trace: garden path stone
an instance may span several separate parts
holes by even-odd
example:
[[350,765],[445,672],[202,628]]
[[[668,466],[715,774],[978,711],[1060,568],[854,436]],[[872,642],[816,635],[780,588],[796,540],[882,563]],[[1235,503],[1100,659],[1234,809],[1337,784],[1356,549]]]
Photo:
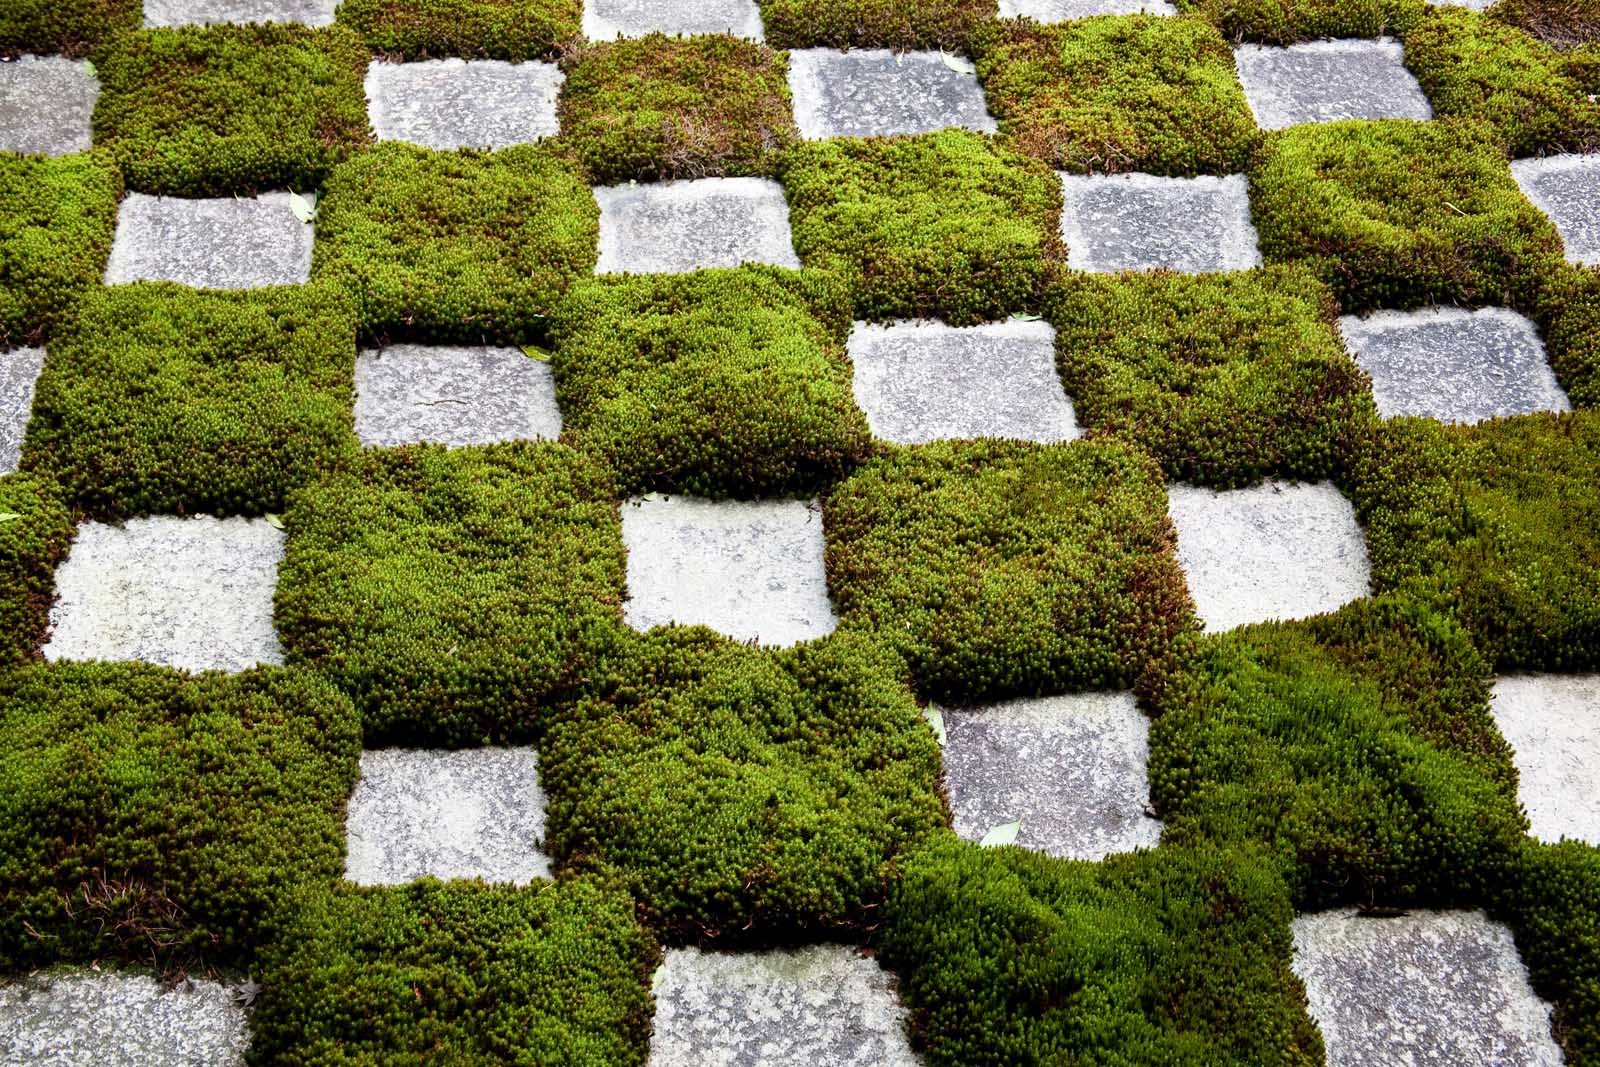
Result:
[[1491,708],[1502,735],[1514,750],[1514,761],[1519,773],[1519,797],[1528,814],[1532,836],[1548,843],[1571,837],[1600,847],[1600,675],[1535,674],[1498,677],[1493,686]]
[[1250,269],[1262,263],[1252,222],[1245,176],[1172,178],[1141,174],[1090,176],[1061,174],[1064,202],[1060,226],[1072,269],[1104,272],[1163,269],[1191,273]]
[[1342,316],[1338,323],[1348,351],[1371,377],[1378,411],[1386,417],[1406,415],[1431,417],[1447,423],[1475,423],[1489,418],[1545,411],[1569,412],[1571,404],[1557,382],[1534,323],[1517,313],[1504,308],[1466,309],[1438,307],[1412,311],[1380,311],[1363,317]]
[[1413,75],[1404,67],[1402,46],[1392,39],[1380,38],[1371,40],[1349,39],[1307,42],[1284,47],[1243,44],[1235,46],[1236,68],[1249,105],[1262,129],[1279,129],[1302,123],[1360,119],[1395,118],[1424,120],[1432,118],[1431,106]]
[[667,623],[702,624],[735,639],[784,646],[827,635],[838,623],[828,594],[823,561],[824,546],[821,509],[816,503],[793,500],[740,501],[652,495],[627,501],[622,508],[628,594],[623,613],[628,624],[641,632]]
[[292,211],[287,191],[248,198],[185,199],[130,193],[121,205],[105,278],[107,285],[144,280],[170,281],[199,288],[240,289],[303,283],[309,279],[314,227],[301,221]]
[[984,95],[975,74],[954,70],[939,51],[894,53],[887,49],[854,49],[849,51],[815,48],[789,52],[789,79],[796,123],[802,136],[809,139],[926,133],[953,127],[993,133],[998,125],[987,109]]
[[764,40],[763,27],[756,0],[585,0],[581,31],[592,40],[604,41],[622,37],[641,37],[657,31],[670,35],[691,35],[726,33],[756,41]]
[[1252,487],[1221,492],[1189,485],[1169,486],[1169,512],[1177,531],[1178,557],[1205,630],[1222,631],[1252,622],[1301,618],[1334,610],[1370,593],[1370,575],[1364,537],[1351,504],[1332,483],[1294,483],[1269,480]]
[[22,438],[30,415],[36,380],[42,368],[46,352],[41,348],[24,348],[0,353],[0,475],[14,473],[18,468]]
[[360,761],[361,774],[348,805],[346,878],[362,885],[398,885],[427,875],[447,880],[473,878],[524,885],[551,875],[551,863],[538,847],[544,833],[545,797],[539,782],[537,756],[532,747],[467,749],[457,751],[389,749],[364,751]]
[[882,325],[855,322],[847,344],[854,374],[854,395],[876,437],[893,443],[910,444],[948,438],[998,437],[1047,442],[1067,441],[1079,436],[1072,403],[1065,393],[1055,366],[1054,330],[1047,322],[1013,320],[970,327],[953,327],[941,322],[921,320]]
[[1177,9],[1165,0],[1000,0],[999,13],[1001,18],[1028,17],[1042,23],[1053,23],[1100,15],[1124,15],[1141,13],[1164,16],[1177,15]]
[[743,177],[705,179],[594,188],[600,211],[599,254],[595,272],[670,273],[759,262],[799,270],[800,263],[793,248],[787,203],[781,184],[767,179]]
[[374,61],[368,68],[365,84],[371,121],[378,139],[404,141],[432,149],[484,148],[497,149],[557,135],[557,99],[565,77],[554,63],[450,59],[400,63]]
[[1563,240],[1567,260],[1575,264],[1600,265],[1600,153],[1555,155],[1539,159],[1516,160],[1511,163],[1512,174],[1526,197],[1551,219]]
[[0,151],[28,154],[61,155],[90,149],[92,140],[90,121],[100,86],[89,63],[56,56],[25,55],[11,61],[0,62]]
[[312,26],[325,26],[333,23],[339,0],[144,0],[144,23],[146,27],[157,27],[202,24],[269,22],[297,22]]
[[420,442],[436,442],[454,446],[481,445],[504,441],[554,439],[563,428],[550,365],[515,348],[433,346],[403,344],[359,353],[356,364],[354,416],[357,435],[365,446],[391,447]]
[[1458,1067],[1465,1064],[1494,1064],[1506,1067],[1560,1067],[1564,1060],[1550,1033],[1550,1008],[1534,994],[1509,930],[1478,911],[1416,911],[1394,918],[1366,918],[1349,909],[1298,916],[1293,922],[1294,970],[1306,985],[1311,1014],[1325,1037],[1328,1067]]
[[89,521],[80,525],[68,556],[56,570],[57,601],[50,614],[51,632],[43,650],[49,660],[137,660],[194,671],[212,669],[237,672],[259,664],[281,664],[282,654],[272,623],[272,602],[285,535],[263,519],[156,516],[130,520],[123,527]]

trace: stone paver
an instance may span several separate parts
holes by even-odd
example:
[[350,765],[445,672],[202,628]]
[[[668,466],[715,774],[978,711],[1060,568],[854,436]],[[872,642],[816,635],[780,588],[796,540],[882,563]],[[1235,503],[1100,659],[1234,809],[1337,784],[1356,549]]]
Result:
[[1028,17],[1042,23],[1051,23],[1101,15],[1122,15],[1142,13],[1156,15],[1176,15],[1176,8],[1165,0],[1000,0],[999,13],[1002,18]]
[[885,49],[836,50],[819,48],[790,51],[789,78],[797,127],[805,139],[924,133],[954,127],[993,133],[997,128],[975,74],[954,69],[940,52],[895,53]]
[[1394,918],[1366,918],[1350,910],[1302,915],[1293,921],[1294,969],[1305,984],[1311,1013],[1325,1037],[1328,1067],[1460,1067],[1471,1064],[1505,1067],[1560,1067],[1564,1060],[1550,1033],[1550,1008],[1533,993],[1509,930],[1478,912],[1415,912]]
[[1416,80],[1403,65],[1401,44],[1388,38],[1370,40],[1330,40],[1275,47],[1244,44],[1235,47],[1236,68],[1247,99],[1261,128],[1278,129],[1301,123],[1359,119],[1394,118],[1425,120],[1432,117],[1431,107]]
[[796,269],[801,266],[792,244],[787,203],[781,185],[771,180],[745,177],[707,179],[595,188],[594,193],[600,208],[599,255],[595,273],[629,272],[644,273],[687,272],[704,268],[737,266],[746,263],[763,263]]
[[401,885],[426,875],[444,879],[476,879],[525,885],[535,879],[551,877],[551,862],[540,850],[545,818],[545,799],[538,777],[537,755],[532,748],[477,748],[457,751],[387,749],[365,751],[361,758],[361,776],[348,803],[346,878],[367,885]]
[[1252,622],[1299,618],[1331,611],[1370,592],[1370,575],[1364,538],[1350,502],[1330,483],[1291,483],[1269,480],[1250,488],[1222,491],[1186,485],[1169,486],[1169,512],[1177,530],[1179,562],[1183,568],[1202,623],[1209,631],[1221,631]]
[[1564,242],[1566,258],[1574,264],[1600,265],[1600,153],[1556,155],[1539,159],[1516,160],[1511,163],[1512,174],[1526,197],[1552,220]]
[[820,507],[798,500],[714,501],[689,497],[647,496],[626,502],[622,510],[624,542],[628,552],[625,621],[640,631],[672,622],[704,625],[742,641],[758,640],[765,645],[789,645],[828,634],[838,623],[828,595],[823,562],[824,545]]
[[121,205],[105,278],[107,285],[146,280],[165,280],[200,288],[241,289],[306,282],[309,278],[313,240],[313,225],[302,222],[292,211],[287,191],[246,198],[184,199],[130,193]]
[[557,135],[557,100],[564,76],[555,64],[540,62],[514,63],[452,58],[408,63],[373,62],[368,69],[365,83],[371,120],[378,139],[404,141],[440,151],[466,147],[497,149]]
[[30,154],[61,155],[90,149],[92,141],[90,121],[100,86],[89,63],[56,56],[23,56],[8,62],[0,62],[0,151]]
[[1532,837],[1551,842],[1570,837],[1600,846],[1600,675],[1507,675],[1494,681],[1491,708],[1501,733],[1513,749],[1519,776],[1519,797],[1528,814]]
[[297,22],[313,26],[322,26],[332,24],[339,0],[144,0],[144,23],[146,27],[173,26],[189,24],[246,23],[257,22]]
[[1428,5],[1442,7],[1458,6],[1481,12],[1486,10],[1498,0],[1424,0]]
[[1193,273],[1250,269],[1262,263],[1250,214],[1247,179],[1242,175],[1171,178],[1142,174],[1088,176],[1061,174],[1064,200],[1061,227],[1072,269],[1105,272],[1163,269]]
[[584,0],[582,31],[589,38],[595,40],[611,40],[617,37],[641,37],[657,31],[672,35],[690,35],[724,33],[759,41],[764,39],[762,23],[756,0]]
[[519,439],[554,439],[563,428],[550,365],[514,348],[428,346],[405,344],[360,352],[355,366],[355,426],[359,439],[367,446],[390,447],[419,442],[437,442],[455,446],[479,445]]
[[824,945],[796,949],[735,953],[702,951],[694,948],[668,949],[655,978],[656,1013],[650,1047],[649,1067],[915,1067],[921,1061],[911,1052],[905,1032],[905,1014],[896,997],[894,980],[873,960],[846,946]]
[[244,670],[259,663],[278,664],[283,658],[272,622],[272,601],[285,535],[262,519],[158,516],[129,520],[123,527],[88,521],[80,525],[69,555],[56,570],[57,601],[50,614],[51,632],[43,651],[50,660],[138,660],[191,670]]
[[17,471],[22,440],[30,414],[36,380],[42,368],[46,352],[41,348],[23,348],[0,353],[0,476]]
[[1016,844],[1058,857],[1099,860],[1110,854],[1157,846],[1162,824],[1144,813],[1149,799],[1146,773],[1148,725],[1130,693],[1094,693],[1019,700],[992,706],[941,710],[946,736],[943,759],[957,835],[978,842],[995,827],[1020,820]]

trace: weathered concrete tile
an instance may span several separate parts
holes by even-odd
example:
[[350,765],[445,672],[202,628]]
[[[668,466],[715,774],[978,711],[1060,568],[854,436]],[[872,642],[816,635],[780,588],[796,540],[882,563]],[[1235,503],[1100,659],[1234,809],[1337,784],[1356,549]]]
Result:
[[1464,7],[1476,11],[1485,11],[1498,0],[1424,0],[1429,6],[1455,6]]
[[1390,38],[1370,40],[1332,40],[1301,43],[1282,48],[1244,44],[1235,47],[1236,68],[1247,99],[1261,128],[1278,129],[1301,123],[1359,119],[1396,118],[1425,120],[1432,117],[1432,108],[1413,75],[1402,65],[1402,46]]
[[585,0],[582,27],[583,33],[592,40],[610,40],[620,37],[641,37],[653,32],[689,35],[724,33],[757,41],[764,39],[762,22],[756,0]]
[[1502,676],[1493,684],[1491,708],[1500,730],[1513,749],[1519,776],[1519,797],[1528,814],[1533,837],[1554,843],[1566,836],[1600,846],[1600,674]]
[[953,127],[993,133],[997,128],[975,74],[953,69],[939,52],[894,53],[886,49],[839,50],[816,48],[789,52],[789,78],[797,126],[802,136],[809,139],[923,133]]
[[373,62],[368,69],[365,86],[370,117],[378,139],[404,141],[440,151],[465,147],[497,149],[557,135],[557,100],[564,76],[555,64],[540,62],[507,63],[502,61],[449,59],[403,63]]
[[1364,538],[1351,504],[1331,483],[1292,483],[1269,480],[1252,487],[1221,492],[1188,485],[1169,486],[1169,513],[1177,530],[1179,559],[1204,628],[1221,632],[1250,622],[1299,618],[1330,611],[1370,593],[1370,574]]
[[873,960],[846,946],[822,945],[796,949],[737,953],[702,951],[694,948],[668,949],[655,978],[656,1013],[649,1060],[650,1067],[729,1067],[745,1064],[763,1067],[914,1067],[920,1062],[910,1049],[905,1033],[905,1012],[896,999],[894,979]]
[[937,321],[903,321],[888,325],[855,322],[847,345],[854,369],[854,395],[876,437],[899,444],[921,443],[944,438],[1001,437],[1047,442],[1065,441],[1079,436],[1073,408],[1056,371],[1053,328],[1044,321],[1009,321],[957,328]]
[[1100,15],[1123,15],[1141,13],[1166,16],[1177,14],[1176,8],[1166,0],[999,0],[999,13],[1002,18],[1028,17],[1042,23],[1053,23]]
[[1068,264],[1076,270],[1107,272],[1163,269],[1193,273],[1249,269],[1262,263],[1250,214],[1247,179],[1242,175],[1171,178],[1140,174],[1089,176],[1061,174],[1064,198],[1061,232],[1068,249]]
[[827,590],[823,561],[822,515],[817,504],[794,500],[722,501],[653,495],[627,501],[622,510],[624,542],[628,552],[625,621],[640,632],[670,622],[705,625],[736,639],[780,646],[824,636],[838,623]]
[[56,570],[57,601],[50,614],[51,632],[43,651],[50,660],[139,660],[183,669],[241,671],[259,663],[278,664],[283,658],[272,622],[272,602],[285,535],[261,519],[159,516],[129,520],[123,527],[90,522],[80,525],[69,555]]
[[107,285],[144,280],[165,280],[200,288],[241,289],[306,282],[309,278],[314,227],[299,220],[291,209],[287,191],[248,198],[184,199],[130,193],[121,205],[105,278]]
[[1510,163],[1512,174],[1526,197],[1552,220],[1563,240],[1567,260],[1576,264],[1600,265],[1600,153],[1559,155],[1536,159],[1517,160]]
[[1459,1067],[1466,1064],[1561,1067],[1563,1056],[1550,1034],[1550,1007],[1535,996],[1509,930],[1478,911],[1415,912],[1395,918],[1367,918],[1347,910],[1303,915],[1293,920],[1294,970],[1306,985],[1310,1012],[1325,1037],[1328,1067]]
[[100,86],[89,63],[56,56],[26,56],[0,63],[0,152],[59,155],[90,149],[92,141],[90,121]]
[[1131,693],[1092,692],[1014,701],[990,706],[941,710],[945,730],[944,769],[957,834],[975,842],[1000,825],[1021,821],[1016,844],[1060,858],[1099,860],[1110,854],[1157,846],[1162,824],[1145,813],[1149,798],[1147,775],[1148,726]]
[[146,27],[174,26],[192,24],[271,22],[296,22],[314,26],[323,26],[333,23],[339,0],[144,0],[144,23]]
[[1488,418],[1544,411],[1569,411],[1570,403],[1557,382],[1534,324],[1518,313],[1498,307],[1474,311],[1441,307],[1412,311],[1381,311],[1364,317],[1342,316],[1338,322],[1348,350],[1372,379],[1374,395],[1380,414],[1426,416],[1453,423],[1474,423]]
[[455,446],[479,445],[519,439],[552,439],[560,435],[562,425],[550,365],[513,348],[427,346],[404,344],[360,352],[355,366],[355,426],[359,439],[367,446],[390,447],[419,442],[437,442]]
[[540,849],[545,823],[545,797],[539,781],[537,757],[533,748],[473,748],[459,751],[390,749],[365,751],[361,758],[361,776],[348,803],[346,877],[355,883],[373,885],[403,884],[424,876],[522,884],[551,876],[551,863]]
[[223,1067],[242,1065],[249,1040],[248,1017],[236,990],[215,981],[189,979],[168,990],[151,975],[82,968],[61,968],[0,983],[0,1062],[12,1065],[32,1064],[53,1067]]
[[600,211],[599,256],[595,272],[669,273],[761,262],[798,270],[800,263],[793,249],[787,204],[781,185],[765,178],[719,178],[594,188]]
[[30,414],[36,380],[42,368],[46,352],[41,348],[23,348],[0,353],[0,475],[12,473],[18,469],[21,444]]

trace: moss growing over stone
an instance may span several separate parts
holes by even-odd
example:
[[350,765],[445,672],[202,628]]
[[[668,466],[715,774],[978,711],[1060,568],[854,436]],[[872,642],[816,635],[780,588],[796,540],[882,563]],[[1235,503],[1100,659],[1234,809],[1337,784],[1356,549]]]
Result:
[[1406,33],[1426,11],[1426,0],[1173,0],[1180,12],[1198,15],[1212,23],[1227,40],[1282,45],[1325,38],[1369,38]]
[[143,0],[7,0],[0,10],[0,57],[14,58],[22,54],[62,54],[75,58],[85,55],[117,34],[137,29],[141,23]]
[[52,482],[23,473],[0,477],[0,672],[35,657],[44,639],[54,592],[54,569],[66,555],[75,528],[70,511],[59,498],[59,488]]
[[996,0],[759,0],[766,38],[774,47],[790,49],[817,47],[845,48],[940,49],[956,52],[964,51],[975,28],[998,15]]
[[415,60],[453,56],[511,61],[551,59],[581,36],[582,0],[343,0],[338,10],[337,20],[361,35],[372,52],[390,59]]

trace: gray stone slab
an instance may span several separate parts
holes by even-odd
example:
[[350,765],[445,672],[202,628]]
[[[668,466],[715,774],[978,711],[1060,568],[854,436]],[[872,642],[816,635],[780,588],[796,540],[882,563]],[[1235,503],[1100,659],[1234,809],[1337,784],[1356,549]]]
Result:
[[1176,8],[1165,0],[999,0],[999,13],[1002,18],[1028,17],[1042,23],[1053,23],[1100,15],[1124,15],[1140,13],[1165,16],[1177,14]]
[[551,863],[541,850],[545,819],[545,797],[539,781],[535,750],[524,747],[449,751],[389,749],[364,751],[360,763],[361,775],[348,803],[346,879],[365,885],[402,885],[424,876],[525,884],[551,875]]
[[1564,1059],[1550,1032],[1550,1007],[1535,996],[1509,930],[1478,911],[1416,912],[1393,918],[1368,918],[1348,910],[1303,915],[1293,920],[1294,970],[1306,986],[1310,1012],[1325,1037],[1328,1067],[1461,1067],[1468,1064],[1502,1067],[1560,1067]]
[[424,346],[407,344],[360,352],[356,363],[354,416],[357,436],[367,446],[390,447],[419,442],[438,442],[456,447],[524,439],[554,439],[563,428],[550,365],[514,348]]
[[152,27],[204,24],[270,22],[296,22],[314,26],[323,26],[333,23],[339,0],[144,0],[144,26]]
[[1563,240],[1567,261],[1582,265],[1600,265],[1600,153],[1569,154],[1513,161],[1510,166],[1513,176],[1527,198],[1551,219]]
[[705,625],[736,639],[782,646],[824,636],[838,623],[827,590],[823,559],[824,547],[821,510],[817,503],[794,500],[714,501],[690,497],[653,495],[629,500],[622,509],[624,543],[628,552],[625,621],[640,632],[670,622]]
[[764,40],[763,28],[756,0],[585,0],[582,27],[583,33],[592,40],[610,40],[620,37],[640,37],[655,32],[689,35],[726,33],[756,41]]
[[105,278],[107,285],[146,280],[165,280],[200,288],[241,289],[306,282],[309,278],[313,241],[313,225],[301,221],[292,211],[287,191],[246,198],[185,199],[130,193],[121,205]]
[[1094,692],[1015,701],[983,707],[940,709],[945,730],[944,771],[958,835],[976,842],[1000,825],[1021,821],[1015,844],[1061,858],[1100,860],[1110,854],[1157,846],[1162,823],[1148,816],[1148,724],[1130,693]]
[[767,179],[739,177],[600,187],[593,190],[600,209],[599,254],[595,272],[670,273],[759,262],[796,269],[801,266],[793,248],[787,204],[781,184]]
[[558,133],[557,100],[564,76],[554,63],[448,59],[401,63],[374,61],[368,68],[365,83],[370,118],[378,139],[404,141],[440,151],[466,147],[496,149],[554,136]]
[[993,133],[998,125],[987,109],[985,98],[975,73],[954,69],[940,52],[892,52],[886,49],[839,50],[816,48],[789,52],[789,79],[796,123],[802,137],[812,139],[925,133],[953,127]]
[[1431,106],[1413,75],[1403,65],[1403,47],[1393,39],[1381,38],[1370,40],[1335,40],[1308,42],[1282,47],[1241,44],[1234,48],[1239,79],[1259,125],[1265,129],[1278,129],[1302,123],[1358,119],[1397,118],[1423,120],[1432,118]]
[[42,368],[46,352],[41,348],[23,348],[0,353],[0,475],[12,473],[18,469],[21,444],[30,414],[36,380]]
[[90,149],[92,141],[90,121],[100,87],[90,63],[54,56],[24,55],[14,60],[0,62],[0,152],[17,152],[27,154],[61,155]]
[[1261,264],[1256,232],[1251,221],[1247,179],[1242,175],[1172,178],[1141,174],[1090,176],[1060,174],[1064,198],[1061,227],[1072,269],[1105,272],[1160,269],[1192,273],[1249,269]]
[[1519,776],[1519,797],[1528,815],[1532,837],[1551,843],[1568,837],[1600,846],[1600,675],[1507,675],[1494,681],[1490,706],[1502,734],[1513,749]]
[[236,672],[261,663],[282,663],[282,654],[272,622],[272,602],[285,535],[262,519],[157,516],[131,520],[121,527],[91,521],[80,525],[69,554],[56,570],[56,602],[50,614],[51,632],[43,650],[49,660],[138,660],[195,671],[213,669]]
[[894,978],[856,949],[832,944],[793,949],[738,953],[702,951],[694,948],[668,949],[654,980],[656,1011],[648,1061],[651,1067],[912,1067],[920,1063],[906,1040],[906,1013],[897,1000]]
[[229,1067],[242,1064],[249,1039],[248,1016],[235,989],[214,981],[189,979],[169,989],[147,974],[83,968],[59,968],[0,984],[0,1064],[58,1067]]
[[1252,622],[1300,618],[1331,611],[1370,593],[1370,574],[1364,538],[1351,504],[1332,483],[1293,483],[1269,480],[1252,487],[1221,492],[1188,485],[1169,486],[1169,513],[1176,527],[1179,559],[1204,628],[1219,632]]
[[1454,6],[1467,8],[1476,11],[1485,11],[1498,0],[1424,0],[1428,5],[1442,7]]
[[1380,311],[1364,317],[1342,316],[1338,324],[1348,350],[1372,379],[1374,395],[1380,414],[1425,416],[1452,423],[1475,423],[1489,418],[1538,412],[1571,410],[1570,402],[1557,382],[1534,324],[1524,316],[1503,308],[1472,310],[1439,307],[1414,311]]
[[1067,441],[1079,436],[1072,403],[1066,395],[1056,368],[1053,328],[1047,322],[1012,320],[964,328],[926,320],[880,325],[857,321],[852,328],[847,347],[853,363],[854,395],[876,437],[893,443],[912,444],[947,438],[1001,437],[1047,442]]

